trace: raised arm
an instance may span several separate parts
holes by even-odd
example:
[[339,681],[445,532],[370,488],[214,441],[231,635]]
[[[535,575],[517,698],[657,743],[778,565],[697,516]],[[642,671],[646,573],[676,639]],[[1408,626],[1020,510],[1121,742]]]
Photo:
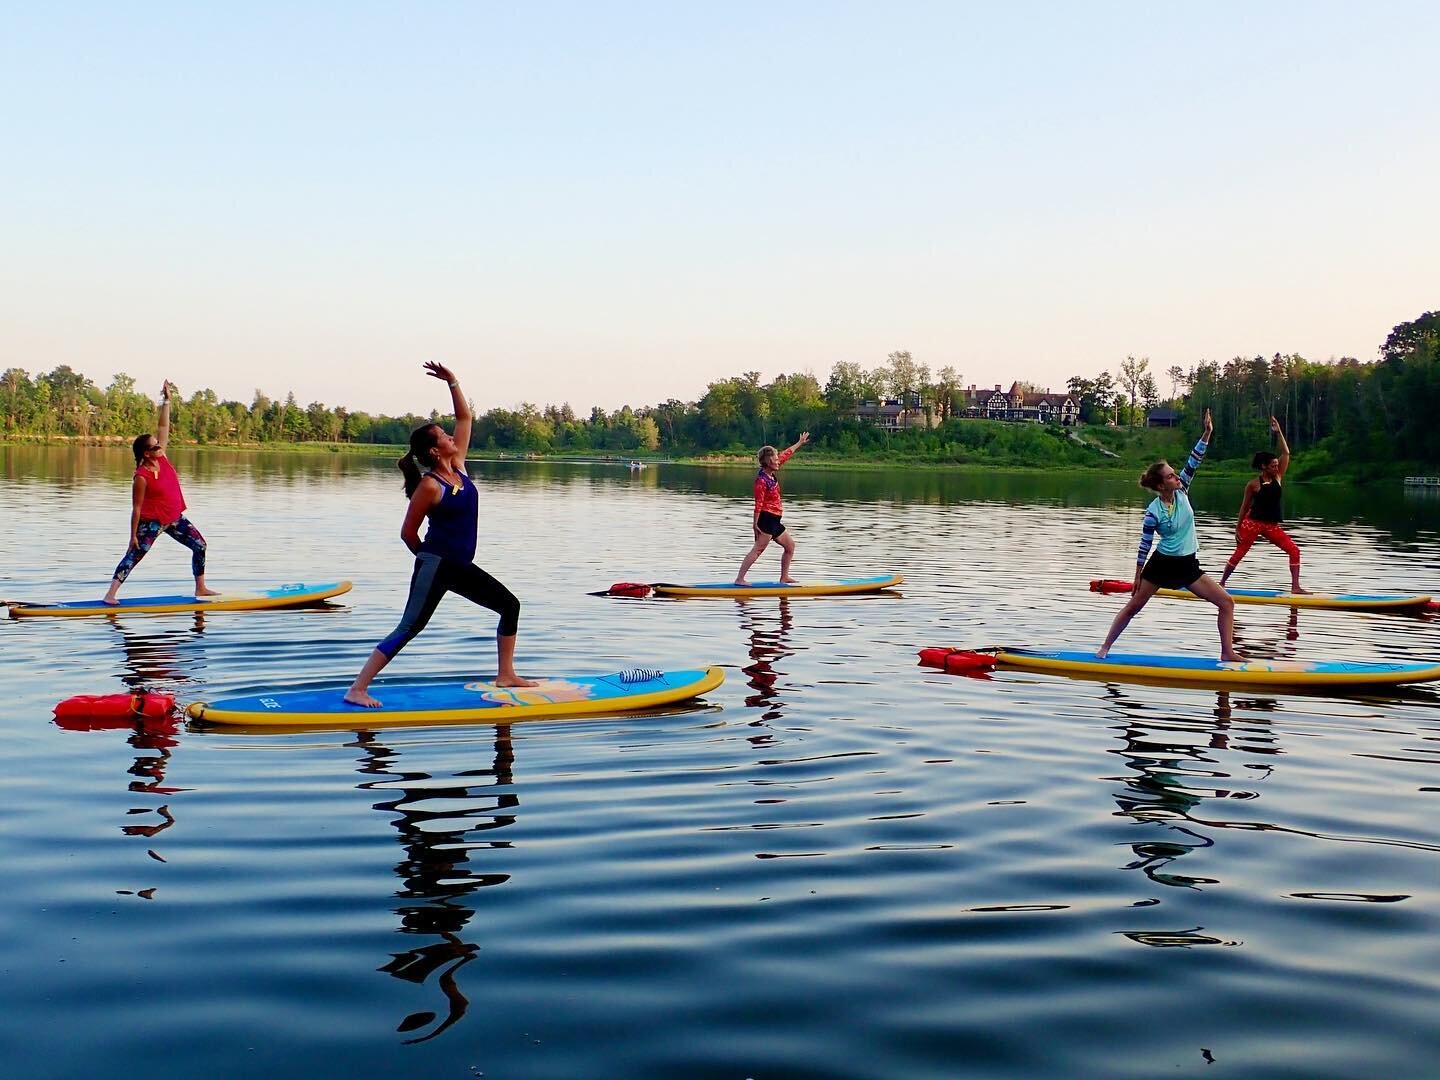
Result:
[[1278,448],[1278,464],[1279,476],[1283,477],[1288,469],[1290,461],[1290,450],[1280,425],[1273,415],[1270,419],[1270,428],[1277,440]]
[[1213,423],[1211,411],[1207,408],[1204,415],[1204,425],[1202,434],[1189,455],[1185,466],[1179,475],[1182,489],[1187,491],[1193,479],[1194,475],[1204,458],[1213,430]]
[[168,380],[163,381],[161,396],[161,403],[158,411],[156,436],[160,451],[164,452],[168,444],[170,417],[170,405],[171,385]]
[[472,417],[468,403],[456,377],[448,367],[438,362],[429,361],[423,364],[428,374],[447,383],[449,387],[452,401],[452,409],[456,423],[453,438],[457,448],[451,465],[463,472],[472,429]]

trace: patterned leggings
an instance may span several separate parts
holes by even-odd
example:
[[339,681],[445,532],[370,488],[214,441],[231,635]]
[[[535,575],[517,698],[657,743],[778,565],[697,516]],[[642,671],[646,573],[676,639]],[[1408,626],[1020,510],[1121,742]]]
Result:
[[162,531],[192,550],[192,574],[198,578],[205,573],[207,543],[200,532],[183,515],[173,524],[162,526],[158,520],[141,519],[136,531],[137,544],[129,549],[116,567],[113,577],[122,583],[149,550]]
[[1301,557],[1299,548],[1278,523],[1256,521],[1248,517],[1239,524],[1237,546],[1227,562],[1228,569],[1233,570],[1248,552],[1258,537],[1262,536],[1286,553],[1291,567],[1296,569],[1300,565]]

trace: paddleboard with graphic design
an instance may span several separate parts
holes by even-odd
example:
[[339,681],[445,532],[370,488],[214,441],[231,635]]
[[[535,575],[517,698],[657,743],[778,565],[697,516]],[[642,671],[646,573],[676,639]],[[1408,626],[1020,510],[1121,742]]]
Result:
[[100,599],[61,602],[56,604],[9,602],[9,612],[12,618],[37,617],[79,617],[120,614],[150,614],[264,610],[312,605],[350,591],[353,584],[349,580],[315,585],[299,583],[283,585],[262,591],[224,593],[200,598],[190,594],[121,597],[117,605],[107,605]]
[[287,691],[279,690],[191,703],[186,711],[190,718],[216,724],[254,726],[413,724],[468,721],[502,724],[531,719],[590,716],[637,710],[693,699],[719,686],[724,678],[721,668],[713,667],[685,670],[631,669],[605,674],[539,679],[533,688],[502,688],[487,680],[473,679],[419,683],[374,684],[369,693],[383,704],[380,708],[365,708],[344,702],[345,686]]

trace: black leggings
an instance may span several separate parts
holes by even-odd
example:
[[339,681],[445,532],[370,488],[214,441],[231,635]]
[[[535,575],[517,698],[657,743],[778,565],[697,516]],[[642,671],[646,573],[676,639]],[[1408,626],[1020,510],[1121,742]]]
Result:
[[416,558],[407,605],[397,628],[376,646],[379,651],[392,658],[425,627],[446,592],[454,592],[476,604],[498,612],[500,617],[497,633],[501,636],[512,636],[517,633],[520,604],[517,598],[498,580],[472,563],[462,563],[429,553],[421,553]]

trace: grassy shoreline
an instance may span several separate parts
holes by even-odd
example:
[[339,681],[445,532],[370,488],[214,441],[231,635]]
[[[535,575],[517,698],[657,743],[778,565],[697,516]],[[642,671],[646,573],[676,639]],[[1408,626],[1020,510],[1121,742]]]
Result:
[[[1132,438],[1129,445],[1120,445],[1118,457],[1097,456],[1090,462],[1058,461],[1051,463],[996,460],[937,460],[932,456],[903,454],[898,452],[840,457],[823,451],[804,450],[788,467],[792,469],[879,471],[899,468],[914,471],[970,474],[990,471],[1132,476],[1157,457],[1181,458],[1170,448],[1161,449],[1156,439]],[[538,453],[471,449],[472,460],[572,464],[609,464],[624,466],[633,460],[649,467],[663,464],[711,468],[754,469],[755,459],[752,453],[718,453],[677,457],[651,453],[621,454]],[[1336,466],[1323,451],[1296,453],[1289,478],[1292,482],[1338,484],[1372,480],[1395,480],[1430,468],[1414,462],[1354,463]],[[177,449],[248,453],[270,453],[398,458],[405,448],[397,444],[306,442],[236,443],[204,443],[173,441]],[[129,448],[129,437],[35,436],[0,437],[0,446],[75,446]],[[1247,459],[1207,460],[1203,468],[1207,475],[1250,476],[1254,471]]]

